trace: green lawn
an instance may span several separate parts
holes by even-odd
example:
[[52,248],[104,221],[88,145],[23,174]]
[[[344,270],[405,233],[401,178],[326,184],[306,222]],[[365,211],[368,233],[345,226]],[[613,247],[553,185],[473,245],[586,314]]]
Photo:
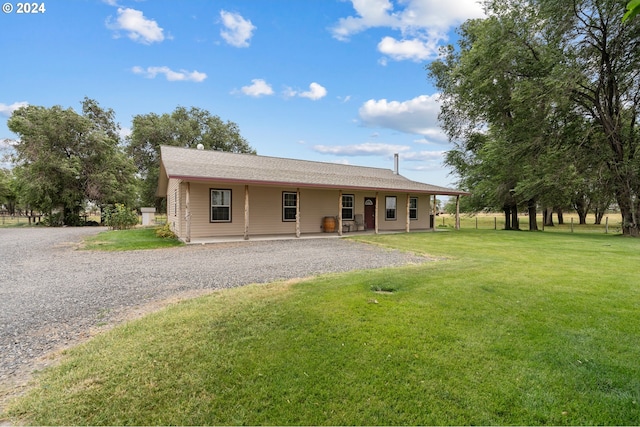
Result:
[[187,301],[120,327],[70,351],[59,366],[41,374],[33,390],[9,409],[13,420],[33,424],[152,425],[156,424],[401,425],[540,425],[640,425],[640,240],[608,235],[461,230],[454,232],[359,237],[378,245],[430,254],[443,259],[423,265],[328,275],[304,281],[255,285],[218,292],[203,298]]
[[162,248],[183,245],[179,240],[171,238],[159,238],[156,234],[156,228],[145,227],[126,230],[113,230],[102,232],[96,235],[85,238],[83,248],[93,250],[119,251]]

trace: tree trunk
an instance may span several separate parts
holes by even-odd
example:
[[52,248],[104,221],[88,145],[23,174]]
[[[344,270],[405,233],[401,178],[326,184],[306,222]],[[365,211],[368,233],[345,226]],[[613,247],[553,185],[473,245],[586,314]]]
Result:
[[638,221],[640,217],[640,205],[638,199],[629,185],[625,184],[616,190],[616,197],[620,210],[622,218],[622,230],[624,235],[636,237],[640,237],[640,231]]
[[519,226],[518,213],[517,206],[512,206],[511,209],[512,220],[511,221],[513,230],[519,230]]
[[549,208],[545,208],[543,213],[544,217],[544,222],[545,226],[549,226],[552,227],[554,226],[553,219],[553,209]]
[[528,202],[528,210],[529,226],[529,230],[532,231],[536,231],[538,230],[537,223],[537,217],[536,204],[535,200],[531,199]]
[[600,225],[605,213],[605,210],[603,210],[596,208],[595,213],[595,220],[594,224],[596,225]]
[[564,225],[563,212],[562,208],[557,208],[556,211],[558,219],[558,224],[560,225]]
[[504,230],[511,230],[510,211],[510,207],[505,205],[504,207],[503,205],[503,209],[505,217],[505,223]]

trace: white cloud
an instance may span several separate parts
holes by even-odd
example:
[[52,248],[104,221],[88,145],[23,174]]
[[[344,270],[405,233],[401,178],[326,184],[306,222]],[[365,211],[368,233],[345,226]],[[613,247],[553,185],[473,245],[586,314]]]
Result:
[[[389,36],[383,37],[378,46],[379,51],[395,60],[422,60],[433,57],[437,51],[437,44],[447,39],[446,34],[451,28],[468,19],[483,17],[484,15],[481,4],[476,0],[460,0],[444,2],[440,0],[351,0],[356,15],[340,19],[330,30],[334,38],[346,42],[351,36],[371,28],[388,28],[401,33],[401,40]],[[380,63],[386,66],[386,58]]]
[[[392,37],[387,36],[382,39],[378,45],[378,50],[382,53],[389,56],[396,61],[406,60],[421,61],[438,57],[438,43],[442,38],[436,34],[433,37],[425,40],[416,38],[409,40],[404,39],[399,41]],[[386,66],[386,60],[381,64]]]
[[439,162],[443,160],[446,151],[420,151],[418,152],[414,152],[404,153],[400,155],[400,159],[408,161],[432,162],[436,161]]
[[405,133],[422,135],[426,139],[439,141],[443,143],[447,142],[447,138],[439,127],[437,117],[439,113],[438,94],[432,95],[422,95],[407,101],[389,101],[385,99],[377,100],[370,99],[359,108],[359,116],[363,125],[370,127],[377,127],[393,129]]
[[282,94],[287,98],[298,96],[298,97],[307,98],[315,101],[321,99],[327,95],[327,90],[321,85],[313,81],[309,86],[309,91],[300,92],[293,89],[289,87],[286,87]]
[[380,155],[390,157],[396,153],[405,152],[410,150],[409,146],[367,142],[360,144],[340,146],[318,145],[313,146],[312,149],[317,152],[323,154],[327,154],[349,156],[367,156]]
[[326,96],[327,92],[326,88],[315,82],[313,82],[309,85],[310,90],[305,92],[300,93],[299,96],[313,100],[317,100],[322,98]]
[[[164,41],[165,37],[162,29],[154,20],[146,18],[141,11],[129,8],[118,8],[117,12],[118,16],[115,22],[112,22],[111,17],[107,18],[106,24],[107,28],[117,31],[122,30],[128,32],[128,36],[131,40],[145,44]],[[119,36],[116,32],[117,38]]]
[[127,127],[121,127],[118,133],[121,139],[123,140],[130,136],[132,133],[132,129]]
[[220,33],[223,39],[229,44],[236,47],[249,47],[249,41],[253,35],[253,32],[256,28],[251,21],[243,18],[240,14],[228,12],[221,9],[220,14],[224,28]]
[[150,79],[154,78],[159,74],[164,74],[168,81],[185,81],[200,82],[204,81],[207,77],[206,73],[202,73],[195,70],[191,72],[186,70],[174,71],[166,66],[152,67],[148,67],[145,69],[139,66],[134,66],[131,71],[136,74],[141,74]]
[[19,108],[29,105],[27,101],[23,101],[19,102],[13,102],[15,103],[9,105],[1,103],[0,104],[0,115],[3,115],[9,117],[11,116],[13,112]]
[[13,149],[13,147],[19,142],[16,140],[11,139],[7,138],[3,138],[5,139],[0,139],[0,150],[5,149]]
[[241,88],[241,92],[249,96],[256,97],[260,97],[266,95],[272,95],[274,92],[272,88],[265,80],[261,79],[252,79],[252,84],[248,86],[244,86]]

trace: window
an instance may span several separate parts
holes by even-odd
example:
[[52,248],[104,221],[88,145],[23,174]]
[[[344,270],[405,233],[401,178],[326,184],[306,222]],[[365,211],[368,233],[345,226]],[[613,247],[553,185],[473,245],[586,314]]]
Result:
[[409,213],[410,219],[415,220],[419,219],[418,218],[418,207],[417,209],[418,203],[418,198],[416,197],[410,197],[409,209]]
[[283,192],[283,221],[296,221],[297,203],[297,192]]
[[396,220],[396,206],[397,198],[394,196],[387,196],[386,199],[386,220]]
[[343,220],[354,220],[354,195],[342,195],[342,216]]
[[231,190],[225,189],[210,189],[211,199],[211,209],[210,222],[231,222]]

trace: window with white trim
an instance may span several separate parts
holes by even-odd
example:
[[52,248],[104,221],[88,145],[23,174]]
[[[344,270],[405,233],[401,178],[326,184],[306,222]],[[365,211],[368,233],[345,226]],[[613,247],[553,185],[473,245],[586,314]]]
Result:
[[419,219],[418,218],[418,198],[416,197],[410,197],[409,202],[409,213],[410,219],[415,220]]
[[283,201],[283,208],[282,221],[296,221],[297,207],[297,192],[283,192],[283,197],[282,195]]
[[386,210],[386,220],[396,220],[397,201],[397,197],[395,196],[386,196],[385,202]]
[[210,192],[211,209],[210,216],[210,222],[231,222],[231,189],[211,189]]
[[346,194],[342,196],[342,220],[354,220],[354,199],[355,199],[354,195]]

